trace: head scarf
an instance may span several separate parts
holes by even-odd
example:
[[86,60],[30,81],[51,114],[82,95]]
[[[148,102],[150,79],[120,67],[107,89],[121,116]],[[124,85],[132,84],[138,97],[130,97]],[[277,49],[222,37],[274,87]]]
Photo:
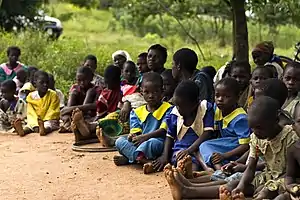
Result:
[[119,55],[120,55],[126,58],[126,61],[131,61],[132,60],[128,52],[124,50],[119,50],[115,52],[112,54],[112,57],[113,61],[115,57]]
[[254,51],[258,51],[266,53],[273,54],[274,52],[274,46],[272,42],[270,41],[265,41],[263,42],[262,42],[256,45],[254,49],[252,50]]

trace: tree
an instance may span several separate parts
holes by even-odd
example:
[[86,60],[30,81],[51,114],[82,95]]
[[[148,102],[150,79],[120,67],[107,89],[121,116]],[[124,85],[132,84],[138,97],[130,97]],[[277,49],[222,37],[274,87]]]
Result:
[[15,26],[19,27],[23,25],[22,24],[16,17],[18,16],[22,16],[26,17],[29,21],[34,21],[34,18],[37,14],[39,9],[42,5],[44,0],[0,0],[0,27],[5,30],[7,31],[11,31],[14,25]]

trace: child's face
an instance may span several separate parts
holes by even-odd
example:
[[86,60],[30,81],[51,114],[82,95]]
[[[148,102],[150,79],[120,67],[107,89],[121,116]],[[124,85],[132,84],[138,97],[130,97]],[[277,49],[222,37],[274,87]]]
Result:
[[193,102],[193,103],[188,101],[185,99],[181,97],[175,95],[174,98],[174,104],[175,104],[180,115],[184,117],[184,118],[190,116],[192,112],[196,109],[197,109],[198,103]]
[[11,64],[16,64],[19,59],[19,52],[15,51],[16,50],[11,50],[9,53],[8,57],[10,65]]
[[161,68],[164,64],[163,57],[160,52],[156,50],[150,49],[147,56],[147,63],[150,70],[155,71]]
[[76,75],[76,81],[79,86],[83,89],[89,88],[88,87],[91,81],[87,79],[88,78],[84,75],[86,74],[78,73]]
[[114,58],[114,64],[120,68],[121,69],[123,69],[123,66],[126,61],[126,58],[124,56],[120,55],[116,55]]
[[299,92],[300,88],[300,69],[296,69],[291,67],[288,67],[283,75],[283,81],[288,89],[288,92],[291,93],[295,93]]
[[155,106],[161,103],[162,95],[162,88],[157,86],[157,84],[147,81],[142,84],[142,93],[146,102],[151,106]]
[[2,86],[0,87],[1,95],[2,97],[7,100],[10,101],[14,99],[14,96],[16,91],[12,91],[12,90],[4,86]]
[[230,76],[235,79],[236,79],[239,84],[241,90],[244,90],[249,84],[250,75],[246,70],[241,67],[236,67],[232,69]]
[[265,70],[258,69],[254,71],[250,80],[250,82],[253,88],[256,88],[261,82],[262,81],[267,79],[270,78],[268,74]]
[[83,65],[85,67],[90,67],[88,68],[92,69],[93,73],[94,73],[97,67],[97,63],[96,65],[95,61],[91,60],[86,60]]
[[130,83],[134,81],[136,77],[136,70],[135,66],[130,66],[132,65],[127,63],[124,65],[123,74],[123,78],[129,82],[130,82]]
[[137,64],[139,72],[141,73],[145,73],[150,71],[150,69],[148,67],[147,63],[147,59],[142,57],[139,57],[137,60]]
[[163,94],[164,92],[163,96],[165,96],[172,97],[175,89],[176,88],[176,84],[174,79],[171,77],[166,76],[162,76],[163,82]]
[[49,78],[45,76],[39,76],[36,81],[36,87],[38,92],[42,93],[46,93],[48,91],[49,87]]
[[216,104],[221,111],[227,110],[232,108],[237,104],[238,98],[233,92],[231,92],[230,88],[222,84],[218,84],[216,87],[215,92],[215,100]]
[[295,122],[293,126],[293,127],[299,137],[300,135],[300,109],[296,109],[295,112],[295,121],[294,119]]
[[270,54],[260,51],[253,51],[252,53],[252,57],[255,64],[259,65],[263,65],[269,61],[271,56]]
[[175,80],[179,81],[180,79],[180,72],[179,68],[173,59],[172,66],[172,75]]

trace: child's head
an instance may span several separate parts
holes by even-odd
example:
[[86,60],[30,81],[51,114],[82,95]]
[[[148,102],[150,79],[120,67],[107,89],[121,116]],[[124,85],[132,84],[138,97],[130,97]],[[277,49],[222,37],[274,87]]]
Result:
[[121,71],[122,70],[118,67],[114,65],[110,65],[105,69],[104,74],[104,79],[105,83],[107,86],[107,88],[112,90],[120,87]]
[[155,72],[161,70],[159,69],[163,68],[165,63],[167,59],[167,49],[159,44],[154,44],[156,45],[152,45],[148,50],[147,58],[147,62],[149,69]]
[[88,67],[92,69],[93,73],[94,73],[97,67],[97,60],[96,56],[92,55],[89,55],[85,57],[83,65],[84,67]]
[[241,92],[244,91],[249,84],[249,82],[251,74],[251,68],[248,62],[244,61],[245,62],[233,62],[230,69],[229,74],[229,76],[235,79],[238,83]]
[[138,69],[140,73],[145,73],[150,71],[150,69],[148,67],[147,61],[147,57],[148,53],[146,52],[144,52],[138,55],[137,63]]
[[52,74],[48,74],[49,78],[49,89],[54,90],[55,90],[55,79],[53,75]]
[[280,107],[282,107],[286,100],[288,96],[288,90],[284,83],[280,80],[275,78],[271,78],[263,81],[255,88],[254,93],[254,97],[257,98],[261,96],[268,96],[278,101],[280,105]]
[[278,133],[278,128],[279,116],[280,106],[277,100],[267,96],[261,96],[256,99],[253,102],[248,111],[248,122],[249,126],[257,137],[257,138],[262,139],[271,139],[275,137],[279,132]]
[[269,61],[272,57],[274,52],[274,48],[273,43],[268,41],[264,41],[256,45],[252,52],[252,55],[254,63],[258,65],[263,65]]
[[216,104],[221,111],[229,112],[236,107],[239,97],[240,90],[239,89],[238,83],[235,79],[228,77],[222,79],[216,84],[215,89],[215,100]]
[[197,84],[195,82],[191,81],[182,81],[175,90],[174,95],[174,102],[181,116],[186,117],[190,115],[197,107],[199,103],[199,98],[200,94],[199,93],[199,88]]
[[161,75],[161,76],[163,80],[163,91],[164,89],[163,93],[164,93],[163,95],[167,97],[172,97],[175,89],[177,85],[177,83],[175,79],[174,79],[172,75],[172,70],[170,69],[168,69],[164,71]]
[[296,96],[300,89],[300,63],[295,61],[296,62],[289,63],[287,64],[285,70],[284,68],[283,77],[283,81],[288,89],[288,92],[291,94],[295,94]]
[[257,67],[253,70],[252,75],[250,81],[251,86],[252,84],[253,89],[255,89],[262,81],[270,78],[274,78],[273,73],[273,71],[268,67],[260,66],[258,67]]
[[20,69],[16,72],[16,76],[19,81],[24,84],[26,82],[28,73],[27,72],[25,69],[22,68]]
[[216,69],[212,66],[206,66],[202,68],[201,71],[204,72],[208,75],[209,75],[209,77],[213,80],[216,74]]
[[182,76],[182,73],[185,71],[189,72],[191,74],[195,71],[198,63],[198,59],[197,55],[193,50],[186,48],[182,48],[175,52],[175,53],[173,56],[173,63],[172,70],[173,76],[176,80],[180,80]]
[[129,60],[131,60],[130,56],[128,52],[123,50],[119,50],[117,51],[112,54],[112,58],[115,66],[120,67],[118,68],[123,69],[124,63]]
[[31,67],[28,67],[28,74],[27,81],[32,83],[34,86],[35,84],[34,76],[35,74],[38,70],[39,69],[33,66],[29,66]]
[[147,104],[154,107],[160,104],[163,96],[163,82],[162,78],[159,73],[153,72],[147,72],[143,77],[141,88],[142,93]]
[[13,100],[14,98],[15,92],[16,94],[16,83],[12,80],[7,80],[1,83],[1,96],[5,99],[9,101]]
[[136,66],[134,62],[130,61],[126,61],[124,64],[123,70],[122,72],[123,78],[129,82],[129,83],[133,83],[136,79],[137,75],[136,77]]
[[79,67],[76,74],[76,81],[79,86],[84,89],[87,89],[89,87],[94,75],[92,69],[87,67]]
[[9,62],[10,65],[13,66],[17,66],[17,62],[19,61],[19,58],[21,54],[21,51],[19,47],[15,46],[11,46],[9,47],[8,47],[7,51],[7,55]]
[[47,72],[43,71],[40,70],[36,72],[34,76],[35,76],[35,82],[36,88],[40,95],[41,94],[46,94],[49,88],[49,76]]

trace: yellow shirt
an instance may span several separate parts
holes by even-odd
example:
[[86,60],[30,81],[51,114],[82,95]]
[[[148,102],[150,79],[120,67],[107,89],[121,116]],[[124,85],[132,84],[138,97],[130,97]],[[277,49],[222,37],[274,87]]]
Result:
[[41,98],[38,93],[38,91],[31,92],[27,97],[26,102],[27,100],[27,125],[30,127],[34,127],[38,126],[38,118],[44,121],[53,120],[59,120],[60,116],[60,101],[55,91],[49,89],[44,97]]

